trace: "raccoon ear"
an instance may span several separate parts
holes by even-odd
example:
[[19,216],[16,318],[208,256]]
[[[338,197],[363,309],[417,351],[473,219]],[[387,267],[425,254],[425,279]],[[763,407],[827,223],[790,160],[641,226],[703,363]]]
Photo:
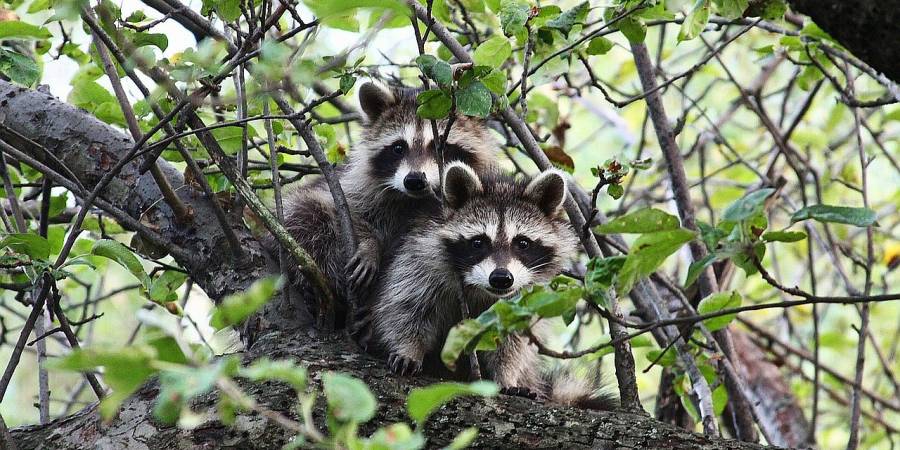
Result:
[[567,190],[565,176],[557,170],[551,169],[543,172],[530,181],[525,190],[525,196],[537,205],[540,210],[549,216],[554,216],[558,213],[564,202]]
[[371,82],[366,82],[359,88],[359,101],[361,108],[369,120],[375,120],[390,106],[396,103],[396,98],[393,92],[388,88],[382,85]]
[[464,205],[477,193],[482,192],[482,185],[477,175],[472,168],[465,164],[457,161],[449,164],[444,172],[443,191],[443,196],[446,203],[450,208],[459,209]]

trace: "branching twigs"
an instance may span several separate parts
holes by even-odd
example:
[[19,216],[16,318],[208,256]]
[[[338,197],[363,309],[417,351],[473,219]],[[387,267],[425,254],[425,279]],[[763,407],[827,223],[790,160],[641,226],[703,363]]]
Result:
[[22,329],[0,381],[0,401],[4,398],[16,368],[18,364],[31,332],[40,316],[49,293],[51,285],[53,281],[49,273],[46,271],[42,277],[41,288],[35,299],[32,309]]
[[[676,143],[659,95],[656,91],[655,71],[645,44],[632,44],[632,50],[643,88],[651,94],[646,97],[647,105],[667,167],[676,203],[683,227],[693,230],[697,229],[694,217],[694,213],[681,155]],[[702,376],[698,379],[692,378],[693,383],[700,388],[699,392],[704,430],[707,434],[719,435],[710,403],[705,405],[704,394],[712,396],[708,386]],[[710,268],[702,272],[698,281],[703,298],[717,291],[715,277]],[[702,260],[706,255],[706,250],[698,241],[689,242],[694,261]],[[736,429],[739,429],[745,439],[753,439],[752,427],[737,424]],[[736,390],[730,390],[731,398],[738,398]],[[740,405],[745,411],[747,406]]]
[[[111,85],[124,116],[129,130],[136,143],[142,139],[142,133],[133,109],[123,88],[116,69],[107,50],[94,32],[94,45],[102,61],[104,70]],[[182,222],[187,222],[191,216],[191,212],[178,197],[173,188],[160,169],[158,164],[154,163],[149,169],[166,202],[173,210],[177,219]]]
[[[443,135],[439,132],[436,120],[430,118],[429,122],[432,132],[434,149],[438,165],[439,180],[438,185],[439,191],[443,184],[444,164],[444,151],[448,137],[457,114],[454,87],[450,86],[451,107]],[[418,51],[420,56],[425,55],[425,38],[420,30],[418,17],[413,14],[410,18],[412,24]],[[473,349],[468,355],[470,370],[473,379],[478,380],[482,379],[477,350]],[[462,321],[471,318],[471,313],[466,299],[462,296],[458,299]],[[420,76],[426,91],[430,89],[430,81],[424,74]],[[460,70],[460,66],[466,66],[463,70],[471,70],[472,64],[455,65],[452,70],[455,76],[456,71]],[[429,16],[425,24],[434,23],[434,18]],[[429,13],[432,5],[429,1],[428,8]],[[460,4],[460,8],[465,11],[464,7]]]
[[[313,131],[308,121],[301,121],[294,118],[291,123],[297,130],[320,169],[331,193],[338,219],[341,235],[345,250],[350,256],[356,251],[358,243],[355,232],[353,219],[339,179]],[[292,117],[295,113],[289,104],[279,93],[273,92],[272,97],[275,102],[284,113]],[[348,291],[348,303],[351,311],[355,311],[357,306],[356,295]],[[331,309],[328,316],[322,317],[326,324],[326,329],[333,325],[333,309]],[[326,97],[336,97],[340,92],[336,92]],[[333,299],[328,307],[333,308],[334,304]],[[328,312],[327,310],[319,313],[321,314]]]
[[[622,340],[615,346],[616,375],[619,383],[620,395],[623,408],[634,411],[642,409],[638,395],[634,370],[635,363],[628,340]],[[510,107],[501,110],[501,116],[525,148],[529,155],[542,171],[552,167],[548,158],[540,148],[527,126]],[[407,0],[407,4],[419,19],[427,23],[428,27],[461,63],[473,63],[471,56],[443,25],[436,21],[429,21],[429,12],[414,0]],[[566,198],[565,209],[575,229],[580,229],[584,226],[585,218],[571,195]],[[589,256],[600,256],[600,249],[593,235],[583,237],[582,241]],[[625,333],[614,321],[610,321],[610,329],[614,338],[619,338]],[[611,299],[610,304],[612,314],[618,317],[623,317],[615,299]],[[581,189],[570,182],[570,190]]]
[[[859,444],[860,392],[862,386],[865,363],[865,352],[869,323],[870,303],[863,303],[860,313],[861,324],[858,330],[859,335],[858,339],[855,380],[851,404],[851,428],[847,450],[855,450]],[[854,107],[852,111],[854,118],[857,149],[861,172],[861,194],[864,208],[870,208],[868,193],[868,178],[867,171],[869,162],[863,145],[860,121],[860,111]],[[869,224],[866,228],[866,245],[865,278],[863,295],[868,297],[872,288],[872,273],[874,262],[873,224]],[[845,67],[845,71],[848,85],[847,92],[851,98],[854,94],[854,86],[853,77],[849,69]]]
[[[170,122],[181,107],[174,107],[170,114],[165,114],[142,81],[133,70],[132,66],[115,44],[98,23],[91,9],[85,8],[82,15],[83,20],[91,29],[95,37],[102,41],[107,50],[113,54],[130,79],[134,82],[150,105],[159,122],[151,131],[139,138],[135,138],[135,149],[142,145],[157,131],[162,128],[171,136],[176,134]],[[218,202],[208,182],[191,154],[181,143],[175,140],[175,147],[193,174],[196,181],[212,205],[215,216],[218,221],[234,257],[239,260],[242,256],[241,246],[221,206]],[[156,160],[151,158],[145,161],[144,165],[156,166]]]
[[761,348],[765,348],[774,353],[776,347],[782,349],[776,356],[781,357],[792,355],[817,367],[823,372],[841,383],[853,388],[859,386],[860,393],[879,406],[900,413],[900,402],[892,401],[864,386],[857,384],[855,380],[842,374],[835,368],[816,359],[814,355],[805,350],[787,342],[756,324],[750,321],[739,318],[740,323],[752,332],[752,339],[759,344]]

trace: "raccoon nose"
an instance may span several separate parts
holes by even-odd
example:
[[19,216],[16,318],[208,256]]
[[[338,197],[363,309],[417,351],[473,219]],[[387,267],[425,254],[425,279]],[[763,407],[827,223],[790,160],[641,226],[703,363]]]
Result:
[[507,289],[511,287],[514,283],[514,279],[512,273],[508,270],[504,268],[498,268],[491,272],[489,276],[489,283],[491,287],[498,289]]
[[405,188],[410,191],[415,192],[422,191],[428,187],[426,176],[424,172],[409,172],[404,179],[403,183]]

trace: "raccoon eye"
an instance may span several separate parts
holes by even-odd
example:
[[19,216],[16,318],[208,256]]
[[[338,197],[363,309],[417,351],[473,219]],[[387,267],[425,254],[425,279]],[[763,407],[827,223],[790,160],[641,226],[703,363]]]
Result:
[[405,142],[401,141],[396,141],[398,142],[392,143],[390,147],[393,153],[399,156],[399,155],[403,155],[404,153],[407,149],[407,145]]
[[517,248],[521,250],[525,250],[529,248],[531,243],[531,241],[527,238],[522,237],[515,239],[514,243]]
[[475,249],[480,249],[484,247],[485,242],[483,238],[478,237],[474,238],[470,241],[471,248]]

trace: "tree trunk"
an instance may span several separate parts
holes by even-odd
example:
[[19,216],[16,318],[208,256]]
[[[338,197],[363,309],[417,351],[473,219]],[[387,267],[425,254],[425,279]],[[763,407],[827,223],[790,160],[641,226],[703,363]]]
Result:
[[[713,439],[660,422],[648,416],[619,412],[596,412],[539,403],[523,398],[502,395],[491,399],[463,398],[452,402],[430,418],[425,429],[429,448],[447,445],[463,429],[474,426],[481,430],[473,446],[480,448],[566,448],[627,449],[665,448],[676,449],[756,449],[764,446],[725,439]],[[217,421],[207,421],[191,431],[163,426],[153,421],[151,410],[159,386],[150,382],[124,403],[120,415],[109,424],[102,424],[94,405],[74,415],[42,426],[32,426],[13,429],[12,434],[20,449],[143,448],[189,449],[200,448],[243,448],[278,449],[292,436],[286,431],[256,414],[240,414],[232,427],[227,427]],[[362,379],[369,385],[379,402],[379,411],[372,421],[361,427],[360,435],[369,435],[378,427],[397,422],[410,422],[405,413],[405,398],[409,388],[429,384],[438,380],[419,377],[415,379],[400,378],[390,373],[382,362],[361,354],[342,338],[314,337],[276,332],[264,336],[242,356],[246,362],[260,357],[297,359],[309,367],[309,378],[316,385],[325,371],[340,371]],[[264,406],[295,418],[295,395],[288,386],[270,382],[259,384],[242,384],[243,389]],[[215,407],[216,393],[200,396],[191,406],[199,413]],[[320,430],[324,430],[324,401],[319,399],[313,415]]]
[[900,82],[900,29],[900,0],[790,0],[789,2],[794,9],[812,18],[817,25],[846,47],[857,57],[895,82]]

